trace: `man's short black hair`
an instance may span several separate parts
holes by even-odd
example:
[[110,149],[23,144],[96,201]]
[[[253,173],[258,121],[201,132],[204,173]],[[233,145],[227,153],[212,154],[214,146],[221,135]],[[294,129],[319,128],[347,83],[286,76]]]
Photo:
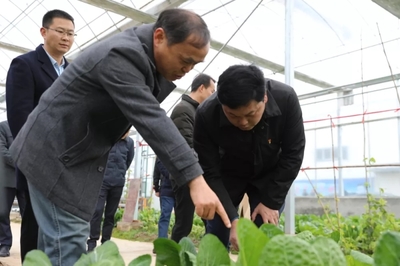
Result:
[[215,80],[210,76],[206,74],[202,73],[201,73],[196,76],[191,85],[191,92],[193,92],[197,91],[200,86],[203,85],[207,88],[210,86],[212,80],[215,84]]
[[224,71],[220,76],[218,80],[217,93],[220,103],[232,109],[236,109],[240,107],[245,106],[252,100],[259,102],[263,101],[266,93],[265,80],[263,73],[259,68],[253,65],[233,65]]
[[70,20],[74,25],[74,18],[66,12],[64,11],[55,9],[55,10],[48,11],[43,17],[42,22],[42,27],[47,28],[53,23],[53,19],[56,18],[60,18]]
[[192,33],[196,37],[191,44],[197,48],[202,48],[210,42],[210,33],[208,28],[204,20],[197,14],[187,10],[177,8],[175,9],[168,9],[163,11],[159,16],[154,26],[154,30],[161,27],[164,31],[168,40],[168,45],[171,45],[184,42]]

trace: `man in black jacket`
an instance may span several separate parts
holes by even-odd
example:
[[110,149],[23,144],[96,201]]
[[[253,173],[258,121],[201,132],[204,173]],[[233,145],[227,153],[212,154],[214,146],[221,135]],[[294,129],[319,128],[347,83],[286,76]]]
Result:
[[204,177],[209,185],[219,197],[230,218],[232,226],[230,230],[225,227],[218,216],[208,222],[208,232],[214,234],[227,246],[230,241],[234,248],[238,250],[236,230],[238,218],[237,209],[245,193],[249,196],[249,200],[251,211],[251,217],[257,226],[267,223],[278,224],[279,216],[284,206],[285,198],[292,183],[297,175],[302,163],[305,144],[305,137],[301,110],[297,96],[293,88],[279,82],[264,78],[262,71],[253,65],[236,65],[230,67],[219,76],[217,94],[212,96],[199,107],[196,114],[194,133],[194,149],[198,154],[200,163],[204,171]]
[[100,230],[103,214],[104,211],[104,217],[101,235],[102,235],[101,241],[102,245],[106,241],[110,240],[114,224],[114,219],[122,194],[125,183],[125,175],[131,164],[134,156],[134,144],[132,139],[128,135],[130,130],[128,130],[118,143],[114,145],[110,151],[106,167],[102,186],[100,192],[95,212],[90,222],[90,236],[87,242],[88,248],[88,252],[93,250],[95,248],[100,237]]
[[1,175],[3,179],[3,187],[0,192],[2,196],[0,199],[0,209],[5,210],[6,215],[0,216],[0,257],[6,257],[10,256],[10,249],[12,245],[12,235],[9,216],[16,195],[17,196],[20,213],[23,213],[25,205],[25,201],[24,192],[16,189],[15,165],[9,151],[13,138],[7,121],[0,122],[0,148],[1,154],[0,163]]
[[[185,139],[191,148],[193,148],[193,131],[195,115],[197,107],[206,99],[214,93],[215,89],[215,80],[208,75],[204,74],[199,74],[193,81],[191,87],[191,93],[188,95],[183,95],[180,103],[178,103],[172,112],[171,118],[181,134]],[[190,192],[188,186],[183,186],[179,188],[173,184],[175,197],[175,223],[172,232],[171,239],[178,242],[184,237],[188,236],[190,233],[192,228],[194,211],[194,206],[190,196]]]

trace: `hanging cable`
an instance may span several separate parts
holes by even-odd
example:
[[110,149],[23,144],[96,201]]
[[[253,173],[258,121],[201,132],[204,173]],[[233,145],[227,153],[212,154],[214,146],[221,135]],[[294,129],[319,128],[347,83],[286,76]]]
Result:
[[[254,50],[252,46],[246,37],[243,33],[242,31],[241,34],[241,35],[244,40],[252,51],[253,54],[258,56],[258,53]],[[231,19],[232,23],[237,27],[238,26],[234,18],[234,17],[225,6],[223,7],[224,9],[227,13]]]

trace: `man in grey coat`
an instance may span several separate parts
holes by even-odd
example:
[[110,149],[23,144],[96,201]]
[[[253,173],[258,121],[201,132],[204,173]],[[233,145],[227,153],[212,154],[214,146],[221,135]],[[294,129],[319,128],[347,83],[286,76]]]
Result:
[[33,111],[19,133],[11,148],[11,152],[18,167],[27,178],[33,207],[44,243],[44,251],[50,258],[53,265],[73,265],[86,250],[86,240],[89,234],[89,222],[94,211],[102,181],[109,151],[114,144],[120,139],[132,124],[163,162],[179,187],[187,183],[198,215],[206,219],[212,219],[218,212],[229,228],[230,222],[218,198],[205,181],[197,157],[180,134],[171,120],[159,105],[175,87],[171,81],[181,78],[198,63],[203,61],[210,47],[210,35],[207,26],[201,17],[192,12],[181,9],[171,9],[162,12],[156,23],[132,28],[93,45],[74,61],[42,96],[37,107]]

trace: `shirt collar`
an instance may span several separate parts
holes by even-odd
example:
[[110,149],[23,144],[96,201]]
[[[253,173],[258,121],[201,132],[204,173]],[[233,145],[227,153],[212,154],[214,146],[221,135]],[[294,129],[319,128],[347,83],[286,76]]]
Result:
[[53,66],[60,67],[64,67],[65,63],[64,56],[62,59],[61,65],[58,65],[58,63],[46,50],[46,48],[45,50],[43,45],[43,50],[45,51],[49,58]]
[[196,108],[199,106],[199,103],[188,95],[184,94],[182,96],[182,100],[186,101],[192,105]]
[[148,57],[149,58],[151,63],[152,63],[153,71],[156,71],[154,54],[153,45],[153,30],[155,23],[150,23],[152,24],[146,24],[142,25],[139,27],[135,28],[135,31],[137,36],[140,40],[142,42],[142,46]]

